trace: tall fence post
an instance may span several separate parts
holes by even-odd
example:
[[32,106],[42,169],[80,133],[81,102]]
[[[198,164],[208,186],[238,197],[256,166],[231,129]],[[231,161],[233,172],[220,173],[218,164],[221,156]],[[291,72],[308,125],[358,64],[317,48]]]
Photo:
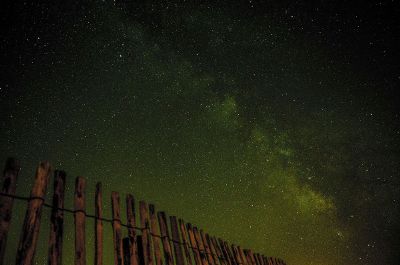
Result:
[[136,229],[135,231],[136,225],[135,205],[135,201],[133,195],[129,194],[126,197],[126,201],[127,221],[128,227],[129,249],[129,264],[132,265],[137,265],[139,264],[138,257],[138,248],[136,234]]
[[37,168],[34,184],[31,192],[30,199],[28,203],[28,207],[26,212],[21,236],[18,247],[16,261],[16,265],[29,265],[33,264],[34,257],[40,226],[40,221],[42,212],[42,208],[51,170],[51,165],[47,162],[41,162]]
[[66,176],[65,171],[54,171],[54,189],[52,205],[52,209],[50,221],[51,222],[50,227],[49,245],[48,264],[51,265],[58,265],[62,264],[62,253],[63,233],[64,215],[63,211],[64,205],[64,195]]
[[176,216],[170,216],[170,221],[172,237],[174,248],[174,252],[176,260],[176,265],[185,265],[184,261],[183,254],[181,246],[182,243],[179,236],[179,232],[177,220]]
[[77,177],[75,181],[75,190],[74,207],[75,211],[74,215],[75,229],[75,265],[86,265],[86,258],[85,235],[85,216],[86,218],[85,209],[85,189],[86,183],[84,177]]
[[247,260],[242,248],[239,246],[237,248],[238,251],[243,264],[246,265],[251,265],[249,264],[248,264]]
[[123,265],[123,249],[122,240],[121,225],[120,204],[120,198],[118,193],[116,192],[112,192],[111,198],[112,206],[112,224],[113,232],[114,254],[114,264],[117,265]]
[[215,262],[213,256],[211,252],[210,247],[206,239],[206,237],[203,231],[204,230],[200,230],[200,234],[204,247],[205,253],[207,257],[208,261],[210,265],[215,265]]
[[96,182],[95,201],[95,249],[94,264],[97,265],[102,265],[103,263],[103,225],[102,220],[103,216],[102,207],[102,186],[100,182],[98,182],[97,184]]
[[193,254],[195,262],[196,265],[202,265],[202,263],[199,250],[197,246],[196,240],[194,234],[192,226],[189,222],[187,225],[187,230],[189,237],[189,238],[191,245],[192,251],[193,249]]
[[[14,198],[4,196],[0,196],[0,264],[3,264],[3,262],[7,240],[7,236],[12,216],[12,209]],[[20,170],[20,166],[19,161],[13,158],[8,158],[5,165],[3,173],[3,183],[1,191],[2,194],[11,196],[15,195],[16,189],[16,185],[18,174]]]
[[180,228],[182,241],[184,249],[185,254],[186,262],[187,265],[192,265],[192,262],[189,249],[188,238],[187,232],[184,221],[181,219],[179,219],[179,226]]
[[171,245],[170,244],[170,239],[168,229],[167,221],[165,212],[158,212],[158,217],[163,247],[165,258],[165,264],[168,265],[172,265],[175,263],[174,262]]
[[204,245],[203,244],[202,239],[198,230],[197,227],[193,227],[193,231],[200,254],[200,257],[203,265],[209,265],[205,251]]
[[140,219],[142,228],[142,241],[143,253],[144,265],[153,265],[153,259],[152,255],[153,255],[152,251],[151,240],[151,236],[149,228],[149,223],[148,210],[147,205],[145,201],[140,201],[139,204]]
[[160,244],[160,235],[158,223],[154,205],[153,204],[149,204],[149,210],[150,226],[151,236],[152,234],[153,245],[155,257],[155,265],[161,265],[163,264],[162,259]]

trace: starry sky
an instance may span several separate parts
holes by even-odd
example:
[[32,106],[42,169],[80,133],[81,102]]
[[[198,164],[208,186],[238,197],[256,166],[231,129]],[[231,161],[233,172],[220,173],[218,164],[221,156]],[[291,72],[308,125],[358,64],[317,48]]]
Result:
[[[203,1],[197,4],[192,1],[89,1],[55,1],[51,4],[26,1],[4,1],[0,12],[2,25],[0,99],[1,119],[0,146],[1,162],[9,156],[19,157],[22,167],[16,193],[28,196],[35,168],[39,160],[49,160],[55,169],[64,169],[67,173],[66,207],[73,208],[73,179],[80,174],[87,179],[87,205],[93,205],[95,182],[102,181],[106,217],[110,214],[110,194],[112,190],[154,203],[156,207],[191,222],[212,234],[269,256],[277,256],[294,265],[396,264],[400,244],[399,183],[400,121],[396,106],[399,100],[400,67],[399,63],[400,27],[397,17],[400,9],[396,1],[252,1]],[[13,264],[26,204],[16,201],[6,258],[7,264]],[[66,214],[64,253],[65,264],[73,264],[73,217]],[[44,214],[36,264],[46,264],[49,209]],[[88,264],[93,261],[93,221],[87,220]],[[106,249],[112,245],[111,228],[106,225]],[[105,260],[111,264],[112,253],[105,252]]]

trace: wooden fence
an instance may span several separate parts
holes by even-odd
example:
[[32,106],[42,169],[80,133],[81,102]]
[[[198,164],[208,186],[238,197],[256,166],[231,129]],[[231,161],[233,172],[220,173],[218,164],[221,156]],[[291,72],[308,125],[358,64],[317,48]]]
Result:
[[[114,265],[278,265],[287,264],[282,260],[277,258],[264,256],[249,249],[243,249],[239,246],[229,244],[221,238],[215,238],[197,227],[174,216],[169,216],[169,222],[165,212],[156,212],[155,206],[144,201],[139,201],[139,218],[137,219],[134,197],[130,194],[125,197],[127,224],[121,222],[121,198],[119,193],[115,192],[111,193],[112,219],[103,218],[102,203],[102,190],[101,183],[97,183],[95,194],[95,214],[91,215],[86,213],[85,196],[86,181],[82,176],[75,179],[74,210],[64,208],[64,199],[66,175],[63,171],[54,170],[54,191],[51,205],[45,202],[45,196],[52,168],[48,162],[41,162],[37,168],[33,186],[29,197],[16,196],[16,186],[20,165],[16,159],[9,158],[6,163],[3,175],[3,183],[0,195],[0,264],[3,264],[6,249],[7,235],[12,217],[13,199],[24,200],[28,203],[16,256],[16,265],[29,265],[34,264],[34,257],[38,238],[43,206],[51,208],[48,265],[62,264],[62,252],[64,213],[74,214],[75,228],[75,265],[86,265],[85,228],[85,219],[90,218],[95,219],[94,238],[94,265],[103,265],[103,223],[112,223],[114,261]],[[127,238],[122,238],[122,229],[127,229]]]

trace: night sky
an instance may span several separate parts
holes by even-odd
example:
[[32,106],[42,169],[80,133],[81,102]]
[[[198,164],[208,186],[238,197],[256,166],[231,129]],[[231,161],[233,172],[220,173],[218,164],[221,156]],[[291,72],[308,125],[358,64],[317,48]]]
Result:
[[[88,181],[88,212],[92,212],[94,186],[97,181],[103,182],[105,214],[110,215],[110,194],[112,190],[154,203],[158,209],[182,218],[225,240],[270,256],[277,256],[294,265],[341,265],[398,264],[400,244],[399,184],[400,118],[395,106],[399,101],[400,76],[399,53],[400,41],[399,4],[394,1],[251,1],[204,1],[200,4],[189,1],[129,1],[115,5],[113,1],[56,1],[52,4],[10,1],[2,1],[0,108],[1,112],[0,162],[11,156],[19,157],[22,167],[16,193],[28,196],[36,165],[41,160],[49,160],[55,169],[65,169],[68,179],[66,206],[72,208],[73,183],[76,176],[83,175]],[[26,202],[16,202],[5,264],[13,264]],[[64,264],[73,264],[73,216],[66,214]],[[49,210],[45,209],[36,264],[46,264]],[[93,221],[87,221],[89,265],[93,259]],[[106,224],[106,249],[112,247],[111,225]],[[106,264],[111,264],[112,253],[106,251]]]

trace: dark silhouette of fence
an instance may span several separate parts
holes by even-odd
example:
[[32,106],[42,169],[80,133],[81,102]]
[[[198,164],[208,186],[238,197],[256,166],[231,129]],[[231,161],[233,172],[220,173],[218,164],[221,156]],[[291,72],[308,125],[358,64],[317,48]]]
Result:
[[[103,265],[103,222],[112,223],[113,235],[114,265],[286,265],[283,260],[272,257],[268,257],[236,245],[230,245],[222,239],[211,236],[200,229],[174,216],[170,216],[169,221],[165,212],[155,212],[155,206],[144,201],[139,201],[139,216],[140,226],[137,225],[134,196],[128,194],[126,198],[126,208],[127,224],[121,222],[121,203],[119,193],[115,192],[111,193],[112,211],[112,219],[103,218],[102,205],[102,192],[101,183],[96,183],[95,202],[95,215],[86,214],[85,195],[86,183],[84,177],[77,177],[75,181],[74,210],[64,208],[64,195],[66,179],[66,173],[58,170],[54,171],[54,188],[52,204],[46,203],[44,199],[52,170],[49,162],[41,162],[37,168],[34,183],[29,197],[16,196],[16,187],[17,179],[20,168],[19,162],[13,158],[9,158],[6,163],[3,175],[3,183],[0,195],[0,264],[3,264],[8,232],[10,225],[14,200],[25,200],[28,204],[16,256],[16,265],[29,265],[33,264],[38,237],[42,211],[43,207],[51,208],[48,265],[62,264],[62,252],[64,213],[74,214],[75,228],[75,265],[86,265],[85,230],[85,218],[95,218],[95,238],[94,261],[95,265]],[[122,238],[122,226],[128,230],[128,237]]]

